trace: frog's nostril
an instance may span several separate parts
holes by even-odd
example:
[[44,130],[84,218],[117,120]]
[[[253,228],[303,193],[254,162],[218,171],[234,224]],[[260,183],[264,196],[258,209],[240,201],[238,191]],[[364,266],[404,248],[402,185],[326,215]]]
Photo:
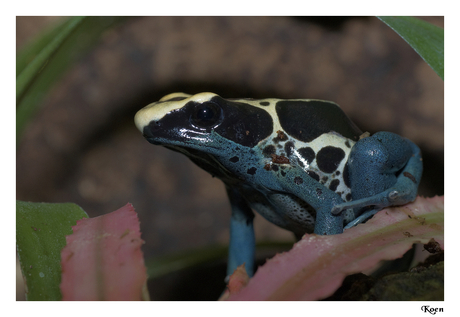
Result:
[[157,136],[158,132],[160,129],[160,124],[156,121],[152,120],[148,125],[144,127],[143,132],[143,136],[150,142],[152,142],[155,138]]
[[143,132],[144,136],[148,136],[150,137],[154,136],[154,135],[160,128],[160,124],[157,122],[159,121],[152,120],[148,125],[144,127]]

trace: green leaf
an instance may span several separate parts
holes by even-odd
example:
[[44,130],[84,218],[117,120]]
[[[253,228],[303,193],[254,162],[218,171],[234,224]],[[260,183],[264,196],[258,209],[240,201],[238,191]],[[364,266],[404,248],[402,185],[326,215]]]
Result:
[[83,21],[84,17],[74,17],[66,21],[48,33],[43,35],[39,40],[17,57],[17,75],[16,98],[18,99],[23,95],[25,90],[39,73],[41,69],[53,55],[61,46],[64,41],[79,25]]
[[425,21],[412,17],[387,17],[379,16],[378,18],[390,27],[404,39],[440,77],[444,80],[444,30]]
[[78,206],[71,203],[54,204],[50,203],[34,203],[17,201],[16,206],[16,228],[17,250],[26,287],[26,296],[27,300],[61,300],[61,294],[59,286],[61,279],[61,251],[66,244],[66,235],[72,234],[72,226],[76,225],[76,221],[80,219],[89,216]]
[[33,43],[25,48],[17,55],[16,94],[17,109],[16,126],[17,140],[19,140],[22,132],[29,118],[35,113],[37,106],[42,100],[50,88],[54,83],[64,72],[67,68],[79,58],[99,39],[101,34],[109,27],[127,19],[122,17],[72,17],[59,25],[55,28],[45,33]]

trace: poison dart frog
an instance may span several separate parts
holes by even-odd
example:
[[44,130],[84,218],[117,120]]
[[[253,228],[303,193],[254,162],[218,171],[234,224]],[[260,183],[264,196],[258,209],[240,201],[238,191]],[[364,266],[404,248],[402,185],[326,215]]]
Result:
[[213,93],[192,94],[176,93],[170,94],[138,111],[135,117],[135,124],[149,142],[184,154],[200,167],[224,182],[231,206],[230,241],[227,274],[232,274],[236,267],[244,263],[249,276],[254,272],[255,239],[253,229],[253,209],[274,224],[291,231],[299,238],[306,233],[324,235],[341,234],[343,230],[364,222],[384,207],[404,204],[415,200],[423,169],[420,149],[412,141],[390,132],[363,133],[346,115],[337,104],[328,101],[304,99],[225,99]]

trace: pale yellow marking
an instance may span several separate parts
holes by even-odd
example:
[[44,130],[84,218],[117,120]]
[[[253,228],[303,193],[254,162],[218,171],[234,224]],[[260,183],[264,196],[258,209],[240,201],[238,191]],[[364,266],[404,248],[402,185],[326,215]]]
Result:
[[[167,113],[181,108],[190,101],[194,101],[200,103],[206,101],[217,95],[213,93],[206,92],[204,93],[200,93],[192,96],[184,93],[173,93],[161,98],[159,102],[155,102],[148,105],[137,112],[134,119],[135,124],[139,131],[143,132],[144,127],[148,125],[152,120],[158,120],[164,117]],[[175,97],[189,97],[181,101],[161,102]]]
[[[194,101],[200,103],[210,100],[212,97],[217,96],[215,93],[205,92],[193,95],[177,92],[179,93],[172,93],[165,96],[158,101],[150,104],[138,111],[135,117],[135,125],[142,133],[145,126],[146,126],[153,120],[158,120],[164,117],[167,113],[181,108],[190,101]],[[233,102],[241,102],[249,104],[256,107],[261,108],[268,112],[274,121],[273,130],[275,134],[279,130],[283,130],[279,122],[275,106],[278,101],[285,101],[281,99],[269,98],[259,100],[237,99],[229,100]],[[187,97],[185,100],[167,102],[166,100],[171,99],[177,97]],[[288,101],[312,101],[317,99],[289,99]],[[269,106],[261,106],[259,103],[263,101],[271,102]]]

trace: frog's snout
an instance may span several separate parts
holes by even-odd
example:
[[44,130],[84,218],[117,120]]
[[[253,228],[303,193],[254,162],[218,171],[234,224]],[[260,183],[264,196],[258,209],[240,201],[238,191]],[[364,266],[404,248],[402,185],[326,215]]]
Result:
[[161,143],[157,141],[156,142],[156,138],[160,129],[160,125],[157,121],[153,120],[146,126],[145,125],[142,132],[144,137],[151,143],[157,145],[161,145]]

